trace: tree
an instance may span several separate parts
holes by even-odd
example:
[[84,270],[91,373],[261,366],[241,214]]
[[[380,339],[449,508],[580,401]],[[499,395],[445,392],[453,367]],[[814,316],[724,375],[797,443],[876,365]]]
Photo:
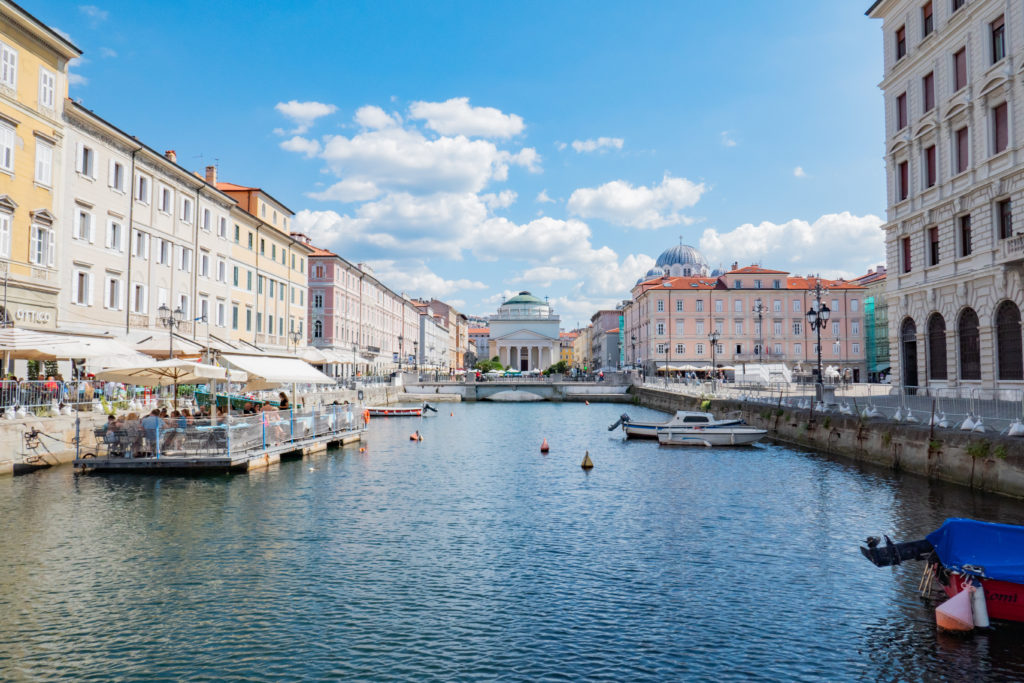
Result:
[[568,365],[565,360],[561,360],[556,363],[552,365],[544,371],[544,375],[559,374],[563,374],[567,373],[569,369]]

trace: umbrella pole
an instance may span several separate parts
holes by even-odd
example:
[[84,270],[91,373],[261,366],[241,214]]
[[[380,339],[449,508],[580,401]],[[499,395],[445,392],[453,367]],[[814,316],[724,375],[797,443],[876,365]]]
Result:
[[176,410],[178,409],[178,390],[177,392],[178,386],[177,381],[175,381],[173,387],[173,409]]

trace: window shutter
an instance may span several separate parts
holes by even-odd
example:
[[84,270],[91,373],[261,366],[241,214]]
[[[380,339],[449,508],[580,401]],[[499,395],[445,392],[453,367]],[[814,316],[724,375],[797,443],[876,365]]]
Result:
[[93,218],[91,214],[86,214],[87,218],[88,238],[89,243],[95,243],[95,227]]
[[108,186],[118,189],[115,183],[115,160],[111,158],[108,165],[109,170],[108,173]]
[[83,170],[83,144],[79,141],[76,145],[76,171],[81,174]]
[[143,258],[148,260],[150,251],[150,240],[148,234],[143,234]]
[[123,282],[119,279],[117,282],[118,292],[117,304],[117,308],[119,311],[124,310],[124,303],[126,292],[122,290],[126,289],[122,286]]
[[91,306],[93,299],[93,273],[87,273],[86,282],[87,280],[86,294],[85,299],[86,305]]
[[47,262],[48,266],[53,267],[55,263],[55,234],[52,230],[48,232],[47,255]]
[[81,224],[82,214],[80,211],[76,213],[73,225],[73,238],[81,238]]
[[105,244],[106,248],[113,248],[113,220],[108,219],[107,231]]
[[79,289],[79,271],[73,271],[72,282],[72,294],[71,299],[73,303],[77,303],[79,299],[78,293]]

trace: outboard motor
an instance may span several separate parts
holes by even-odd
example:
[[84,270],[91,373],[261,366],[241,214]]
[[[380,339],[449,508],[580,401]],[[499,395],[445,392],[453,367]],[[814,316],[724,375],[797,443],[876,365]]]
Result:
[[428,410],[437,413],[438,411],[428,403],[424,403],[423,408],[425,411]]
[[617,421],[608,427],[608,431],[613,431],[622,424],[626,424],[630,422],[630,418],[627,414],[623,413]]
[[860,549],[863,555],[874,564],[880,567],[897,565],[904,561],[921,561],[927,558],[934,549],[931,543],[925,539],[894,544],[888,536],[884,536],[885,545],[880,545],[881,541],[878,537],[868,537],[865,542],[867,547],[861,545]]

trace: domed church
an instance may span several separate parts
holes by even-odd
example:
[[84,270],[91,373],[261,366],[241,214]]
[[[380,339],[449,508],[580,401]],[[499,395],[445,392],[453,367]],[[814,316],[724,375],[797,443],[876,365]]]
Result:
[[705,277],[718,276],[720,272],[712,270],[703,256],[696,248],[683,244],[681,239],[679,244],[663,251],[657,259],[654,267],[638,280],[637,285],[641,282],[666,275],[677,277]]
[[499,308],[497,314],[489,317],[490,338],[489,345],[489,357],[497,356],[503,364],[517,370],[544,370],[558,360],[560,352],[560,320],[547,301],[539,298],[526,291],[522,291],[507,300]]

